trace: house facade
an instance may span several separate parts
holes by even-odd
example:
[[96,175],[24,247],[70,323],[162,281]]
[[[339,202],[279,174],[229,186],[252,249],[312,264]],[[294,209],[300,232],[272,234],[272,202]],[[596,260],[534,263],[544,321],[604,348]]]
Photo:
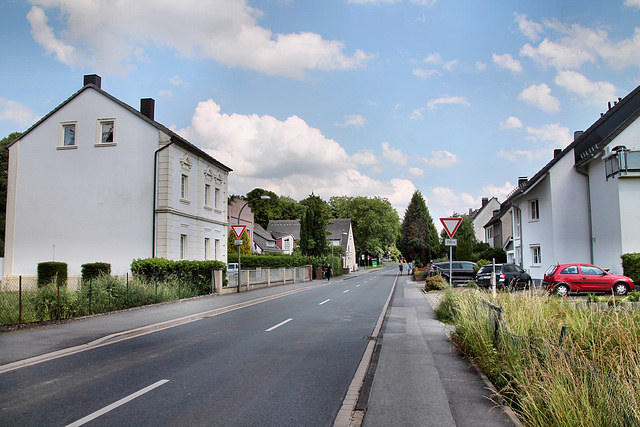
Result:
[[483,243],[489,243],[486,238],[484,226],[492,217],[494,211],[500,209],[500,204],[496,197],[489,198],[487,197],[482,197],[481,207],[475,210],[470,209],[469,216],[472,220],[474,228],[475,239]]
[[351,271],[354,271],[358,269],[354,238],[351,223],[351,219],[331,219],[326,228],[329,233],[327,239],[332,246],[338,246],[342,248],[344,253],[342,258],[343,262],[343,269]]
[[530,179],[522,181],[507,200],[512,206],[514,261],[529,271],[533,279],[541,279],[548,266],[557,263],[585,262],[608,268],[615,273],[622,273],[620,256],[625,253],[640,252],[640,231],[638,225],[638,210],[640,206],[640,123],[637,119],[640,115],[640,86],[626,97],[621,99],[585,132],[576,132],[572,143],[563,150],[556,150],[553,159]]
[[4,276],[35,275],[38,263],[52,260],[66,262],[70,276],[79,275],[82,263],[110,262],[113,274],[125,274],[135,258],[157,257],[198,260],[217,259],[226,262],[227,208],[228,177],[230,169],[175,133],[154,120],[155,102],[151,99],[141,99],[141,109],[137,110],[102,90],[99,75],[85,76],[83,87],[30,128],[9,147]]

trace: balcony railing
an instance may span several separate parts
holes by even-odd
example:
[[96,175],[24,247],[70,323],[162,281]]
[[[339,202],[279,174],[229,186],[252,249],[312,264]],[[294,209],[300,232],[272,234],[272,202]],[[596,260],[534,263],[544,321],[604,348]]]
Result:
[[606,179],[613,178],[619,175],[626,175],[630,172],[640,172],[640,150],[629,150],[625,148],[622,148],[613,152],[609,156],[605,158],[605,167]]

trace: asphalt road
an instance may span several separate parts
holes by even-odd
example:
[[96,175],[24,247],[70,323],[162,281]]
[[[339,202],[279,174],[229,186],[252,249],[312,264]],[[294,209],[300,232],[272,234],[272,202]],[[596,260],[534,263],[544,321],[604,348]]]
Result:
[[396,270],[388,267],[377,272],[340,281],[205,319],[0,374],[0,426],[32,425],[136,425],[195,425],[273,426],[332,425],[393,285]]

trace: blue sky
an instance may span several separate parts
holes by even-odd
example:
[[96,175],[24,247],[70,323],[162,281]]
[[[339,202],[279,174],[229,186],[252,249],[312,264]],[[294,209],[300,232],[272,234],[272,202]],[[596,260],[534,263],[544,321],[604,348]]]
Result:
[[415,189],[421,190],[438,228],[440,218],[481,206],[481,198],[495,196],[502,202],[521,176],[532,176],[551,159],[554,148],[566,148],[576,130],[586,130],[607,108],[607,103],[625,96],[640,84],[640,0],[481,1],[473,0],[180,0],[90,0],[2,0],[0,7],[0,56],[3,62],[0,84],[0,137],[26,129],[80,88],[83,74],[100,74],[104,91],[137,108],[141,97],[156,99],[155,117],[233,169],[228,186],[231,193],[242,194],[258,186],[301,201],[312,192],[326,199],[334,195],[386,197],[402,216]]

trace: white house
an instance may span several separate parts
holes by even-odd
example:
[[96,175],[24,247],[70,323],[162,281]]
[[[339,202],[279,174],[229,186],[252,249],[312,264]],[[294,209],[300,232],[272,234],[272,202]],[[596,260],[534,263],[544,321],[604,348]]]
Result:
[[555,263],[586,262],[610,269],[615,273],[622,273],[620,255],[640,251],[640,155],[640,87],[626,97],[619,100],[585,132],[576,132],[573,142],[563,150],[556,150],[553,159],[529,180],[522,180],[508,199],[512,207],[514,254],[515,262],[528,269],[533,279],[541,279],[548,266]]
[[470,209],[469,216],[472,220],[474,228],[474,233],[477,240],[484,243],[491,243],[487,239],[484,227],[487,222],[492,218],[494,211],[500,209],[500,204],[496,197],[489,198],[487,197],[483,197],[481,207],[475,210]]
[[139,111],[101,90],[101,78],[96,75],[84,76],[83,87],[31,127],[9,147],[9,161],[4,276],[35,275],[38,263],[52,260],[66,262],[70,276],[80,274],[82,264],[92,262],[109,262],[115,275],[127,272],[132,261],[137,258],[156,257],[197,260],[214,259],[226,262],[228,177],[231,170],[194,145],[154,120],[154,100],[142,99]]
[[357,264],[355,244],[354,239],[351,222],[351,219],[331,219],[326,227],[329,232],[327,239],[332,246],[337,246],[342,247],[344,252],[343,261],[343,270],[355,271],[358,267]]

